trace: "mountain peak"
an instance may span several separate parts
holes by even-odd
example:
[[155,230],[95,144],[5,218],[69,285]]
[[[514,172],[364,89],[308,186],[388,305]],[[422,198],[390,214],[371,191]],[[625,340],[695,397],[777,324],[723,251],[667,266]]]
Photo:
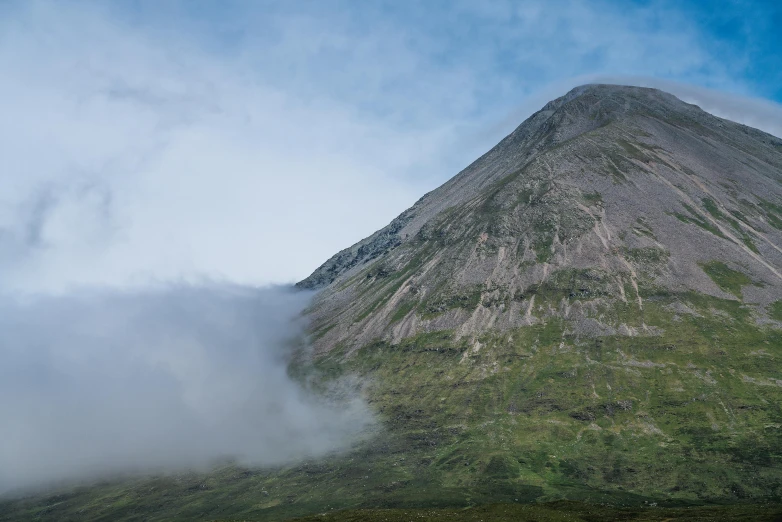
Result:
[[[549,127],[557,127],[566,135],[565,139],[570,139],[581,132],[588,132],[618,119],[626,118],[651,117],[666,120],[696,120],[713,118],[695,105],[689,104],[666,92],[653,88],[606,84],[586,84],[577,87],[560,97],[549,102],[536,114],[547,120]],[[526,130],[523,122],[517,130]]]
[[[574,172],[590,173],[588,184],[579,189],[586,193],[601,190],[617,193],[617,186],[622,186],[628,198],[644,197],[637,190],[636,175],[661,168],[689,171],[697,163],[706,182],[719,173],[735,176],[721,181],[732,184],[759,169],[761,177],[752,177],[750,183],[761,193],[770,189],[757,183],[779,176],[781,141],[760,131],[713,116],[658,89],[605,84],[587,84],[575,88],[544,106],[488,152],[442,186],[426,195],[387,226],[366,239],[332,257],[298,286],[306,288],[323,288],[345,275],[350,274],[409,241],[442,212],[466,204],[507,177],[527,170],[527,178],[571,178]],[[728,151],[748,153],[752,162],[748,168],[744,159]],[[708,195],[699,188],[698,200]],[[695,177],[687,182],[700,183]],[[714,148],[722,150],[714,156]],[[611,187],[602,187],[609,180]],[[772,184],[772,192],[779,187]]]
[[[460,336],[475,336],[488,329],[510,329],[556,317],[569,317],[573,331],[586,335],[619,331],[631,334],[653,330],[638,316],[633,322],[594,317],[571,300],[585,288],[603,302],[634,302],[641,311],[645,294],[691,291],[753,303],[759,315],[782,290],[782,142],[761,132],[714,116],[657,89],[596,84],[578,87],[536,112],[496,146],[442,186],[427,194],[383,229],[330,259],[298,286],[323,289],[312,311],[317,330],[329,329],[316,343],[322,351],[344,342],[355,347],[378,337],[395,341],[423,332],[453,330]],[[713,262],[746,283],[729,291],[703,268]],[[549,302],[545,311],[530,291],[548,285],[564,293],[562,303]]]
[[592,101],[622,101],[627,102],[644,100],[675,105],[687,104],[676,97],[664,91],[654,88],[623,85],[593,83],[595,84],[584,84],[573,88],[564,95],[549,102],[543,109],[555,109],[578,98],[583,98]]

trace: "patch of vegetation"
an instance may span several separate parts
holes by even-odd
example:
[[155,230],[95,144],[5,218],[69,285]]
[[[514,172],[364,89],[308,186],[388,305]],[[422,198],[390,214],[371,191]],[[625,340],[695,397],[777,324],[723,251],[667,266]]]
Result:
[[425,318],[431,318],[453,309],[459,308],[471,311],[478,307],[481,301],[482,287],[477,287],[465,293],[451,294],[448,290],[444,290],[430,297],[419,305],[418,309],[421,316]]
[[641,236],[645,236],[656,241],[657,239],[655,235],[648,229],[641,228],[637,227],[632,227],[632,230],[636,235]]
[[548,279],[540,284],[530,286],[525,292],[525,295],[535,295],[539,304],[545,302],[554,305],[562,298],[577,299],[592,299],[610,294],[611,280],[606,272],[596,269],[562,269],[552,273]]
[[609,172],[612,176],[615,184],[619,184],[627,182],[627,176],[620,169],[617,165],[618,163],[620,165],[625,162],[624,158],[620,156],[613,156],[609,158],[608,157],[606,162],[606,166]]
[[782,230],[782,205],[779,205],[765,199],[758,197],[758,206],[764,210],[767,220],[771,225],[778,229]]
[[740,299],[742,287],[748,285],[752,284],[752,280],[745,274],[739,271],[734,270],[728,267],[725,263],[718,261],[712,261],[704,263],[699,263],[704,272],[724,291],[734,294]]
[[747,224],[749,224],[749,222],[745,215],[740,211],[738,210],[731,210],[730,213],[737,219]]
[[628,157],[642,162],[647,161],[650,159],[646,151],[652,149],[640,142],[631,143],[623,139],[619,139],[615,142],[620,146]]
[[411,299],[407,299],[399,304],[392,315],[390,319],[390,323],[393,324],[400,321],[419,304]]
[[601,194],[596,191],[589,193],[583,193],[582,196],[583,200],[589,205],[592,206],[600,204],[603,202]]
[[690,224],[694,224],[720,237],[725,238],[725,236],[719,230],[707,223],[701,220],[687,216],[677,212],[671,214],[680,221],[684,223]]
[[662,248],[654,247],[644,247],[642,248],[623,248],[623,254],[625,258],[635,263],[643,265],[650,264],[657,264],[666,263],[670,257],[670,252]]
[[652,230],[651,226],[640,216],[636,221],[639,226],[632,227],[632,231],[638,235],[645,236],[650,238],[656,241],[657,239]]
[[387,286],[383,288],[379,296],[375,299],[356,317],[355,322],[360,322],[367,318],[372,313],[389,300],[401,287],[404,283],[404,279],[398,279]]
[[741,236],[742,242],[751,250],[757,254],[759,254],[760,253],[751,237],[747,234],[743,232],[742,231]]
[[782,219],[779,218],[772,214],[767,214],[767,222],[773,226],[775,228],[782,230]]
[[[626,173],[639,168],[633,161],[647,163],[652,160],[655,150],[642,142],[632,142],[622,139],[618,139],[614,141],[618,146],[609,151],[606,157],[605,166],[614,179],[614,183],[622,183],[627,181]],[[663,161],[660,157],[656,159]]]
[[731,225],[741,238],[743,243],[755,253],[759,253],[759,252],[751,237],[736,220],[729,216],[728,216],[721,212],[717,204],[711,198],[704,198],[702,201],[706,209],[715,219],[725,221]]
[[532,243],[532,247],[536,254],[536,259],[537,263],[543,263],[548,261],[551,257],[552,253],[551,249],[553,244],[553,235],[548,234],[541,237],[537,237]]
[[708,198],[703,198],[702,201],[706,210],[716,219],[723,219],[724,216],[715,203],[712,199]]
[[327,333],[336,326],[336,323],[330,323],[332,324],[327,324],[317,329],[312,332],[313,339],[319,339],[323,337]]
[[693,208],[684,202],[683,205],[690,215],[685,215],[675,212],[673,214],[676,218],[685,223],[694,224],[707,231],[715,235],[724,239],[727,239],[725,235],[715,226],[711,223],[699,217],[698,213]]
[[769,310],[770,317],[778,321],[782,321],[782,300],[778,300],[770,305]]

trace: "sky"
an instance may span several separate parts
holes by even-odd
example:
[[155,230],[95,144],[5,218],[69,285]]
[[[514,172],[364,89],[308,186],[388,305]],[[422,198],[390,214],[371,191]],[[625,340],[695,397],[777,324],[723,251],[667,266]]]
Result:
[[773,1],[721,2],[718,11],[711,2],[534,1],[438,2],[212,2],[208,1],[6,2],[0,6],[0,103],[6,116],[0,124],[0,283],[17,291],[55,293],[84,285],[134,286],[172,280],[193,282],[205,279],[257,285],[300,281],[333,254],[382,227],[426,192],[453,176],[549,100],[591,80],[661,86],[672,91],[686,91],[693,102],[707,96],[735,108],[730,116],[777,132],[782,91],[780,4]]
[[202,466],[229,453],[250,465],[266,465],[343,450],[375,424],[361,393],[362,382],[340,381],[327,399],[287,373],[292,343],[307,348],[300,317],[312,295],[290,292],[289,284],[304,278],[331,255],[374,232],[482,154],[547,102],[586,82],[622,83],[662,88],[713,113],[782,136],[782,3],[769,1],[698,2],[603,0],[454,1],[171,1],[57,2],[12,0],[0,3],[0,386],[0,492],[47,481],[159,466]]

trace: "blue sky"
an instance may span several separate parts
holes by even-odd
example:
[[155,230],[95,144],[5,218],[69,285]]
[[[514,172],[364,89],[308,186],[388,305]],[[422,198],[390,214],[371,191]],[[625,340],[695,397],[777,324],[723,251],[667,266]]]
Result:
[[782,135],[782,69],[779,65],[782,6],[772,1],[703,2],[577,0],[377,2],[328,1],[242,2],[137,0],[121,2],[8,2],[0,6],[0,102],[6,118],[0,124],[0,153],[7,166],[0,175],[0,262],[6,275],[2,283],[22,290],[53,291],[76,285],[137,285],[156,281],[214,279],[256,284],[301,280],[328,256],[380,228],[425,193],[454,175],[549,100],[582,83],[602,81],[660,87],[717,114]]
[[738,1],[726,2],[715,10],[715,3],[706,1],[694,2],[682,2],[680,7],[685,14],[695,20],[702,33],[705,43],[712,49],[714,55],[735,64],[735,74],[746,85],[745,92],[782,102],[782,52],[782,3],[772,0]]
[[[782,101],[782,71],[778,64],[782,50],[782,4],[771,0],[729,0],[717,3],[706,1],[597,0],[589,1],[499,1],[473,2],[434,0],[426,2],[396,1],[357,2],[343,1],[298,2],[212,2],[208,1],[157,3],[138,1],[116,4],[116,15],[142,28],[150,28],[199,41],[203,50],[226,54],[274,47],[295,29],[303,31],[295,36],[303,41],[338,35],[355,45],[370,44],[370,52],[409,50],[433,75],[467,65],[474,74],[480,73],[483,84],[476,88],[486,104],[497,94],[517,96],[558,79],[590,74],[650,75]],[[336,62],[348,68],[362,64],[362,51],[321,42],[307,72],[334,87],[348,87],[330,67]]]

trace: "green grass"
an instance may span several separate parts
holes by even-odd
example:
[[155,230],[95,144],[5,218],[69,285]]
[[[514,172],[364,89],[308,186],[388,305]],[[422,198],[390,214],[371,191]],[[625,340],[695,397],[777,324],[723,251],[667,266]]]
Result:
[[400,304],[395,310],[390,319],[390,321],[392,324],[400,321],[410,312],[415,309],[418,303],[409,298]]
[[666,249],[655,247],[645,247],[643,248],[624,248],[623,251],[624,256],[629,260],[642,265],[666,263],[670,257],[670,253]]
[[694,224],[707,231],[715,235],[724,239],[727,239],[720,229],[706,220],[702,219],[694,208],[685,203],[682,204],[689,213],[689,215],[685,215],[678,213],[672,213],[676,218],[685,223]]
[[452,294],[445,291],[436,293],[418,306],[419,315],[425,318],[433,318],[450,310],[460,308],[468,311],[472,311],[480,305],[482,292],[480,287],[476,287],[464,293]]
[[601,194],[596,191],[589,193],[583,193],[582,196],[583,199],[588,205],[593,206],[598,204],[602,204],[603,200]]
[[553,244],[553,235],[548,234],[537,237],[532,245],[532,247],[536,253],[536,261],[539,263],[547,262],[550,258],[552,253],[551,248]]
[[741,298],[742,287],[748,285],[752,284],[752,280],[748,276],[741,272],[729,268],[725,263],[717,261],[712,261],[699,264],[706,274],[723,290],[733,294]]
[[[565,321],[553,319],[503,335],[490,334],[481,338],[477,351],[464,340],[455,342],[448,333],[418,336],[395,346],[379,341],[361,350],[348,363],[349,371],[367,376],[373,383],[370,394],[387,421],[388,435],[406,449],[402,470],[408,478],[427,476],[427,491],[437,498],[461,498],[463,502],[512,500],[522,492],[531,500],[562,498],[595,501],[602,494],[616,495],[631,503],[676,498],[694,501],[779,495],[781,437],[776,428],[764,428],[782,421],[779,407],[782,389],[754,384],[772,378],[782,345],[781,332],[756,328],[740,303],[696,294],[686,294],[646,299],[644,321],[666,328],[663,335],[632,338],[613,336],[580,340],[568,331]],[[545,292],[566,292],[579,273],[552,276],[556,284],[535,296],[545,300]],[[640,325],[635,309],[598,311],[602,315],[614,314],[615,321]],[[667,304],[681,301],[700,315],[674,318]],[[406,491],[421,502],[423,492],[400,486],[399,491]],[[753,349],[769,355],[747,357]]]
[[778,321],[782,321],[782,300],[778,300],[771,304],[769,308],[770,316],[774,319]]
[[758,205],[765,213],[768,222],[776,228],[782,230],[782,205],[776,204],[762,198],[757,198],[759,202]]
[[553,503],[530,505],[500,504],[460,509],[397,509],[375,510],[350,510],[327,513],[296,519],[297,522],[373,522],[408,522],[414,520],[423,520],[435,522],[510,522],[527,521],[550,522],[587,522],[616,520],[635,521],[673,521],[677,520],[698,521],[776,521],[782,518],[782,507],[778,505],[722,506],[671,508],[650,507],[631,509],[621,509],[575,502],[558,502]]
[[716,219],[726,222],[731,225],[740,237],[743,243],[755,253],[759,253],[759,252],[752,238],[735,219],[722,213],[717,204],[711,198],[704,198],[702,201],[707,211]]

